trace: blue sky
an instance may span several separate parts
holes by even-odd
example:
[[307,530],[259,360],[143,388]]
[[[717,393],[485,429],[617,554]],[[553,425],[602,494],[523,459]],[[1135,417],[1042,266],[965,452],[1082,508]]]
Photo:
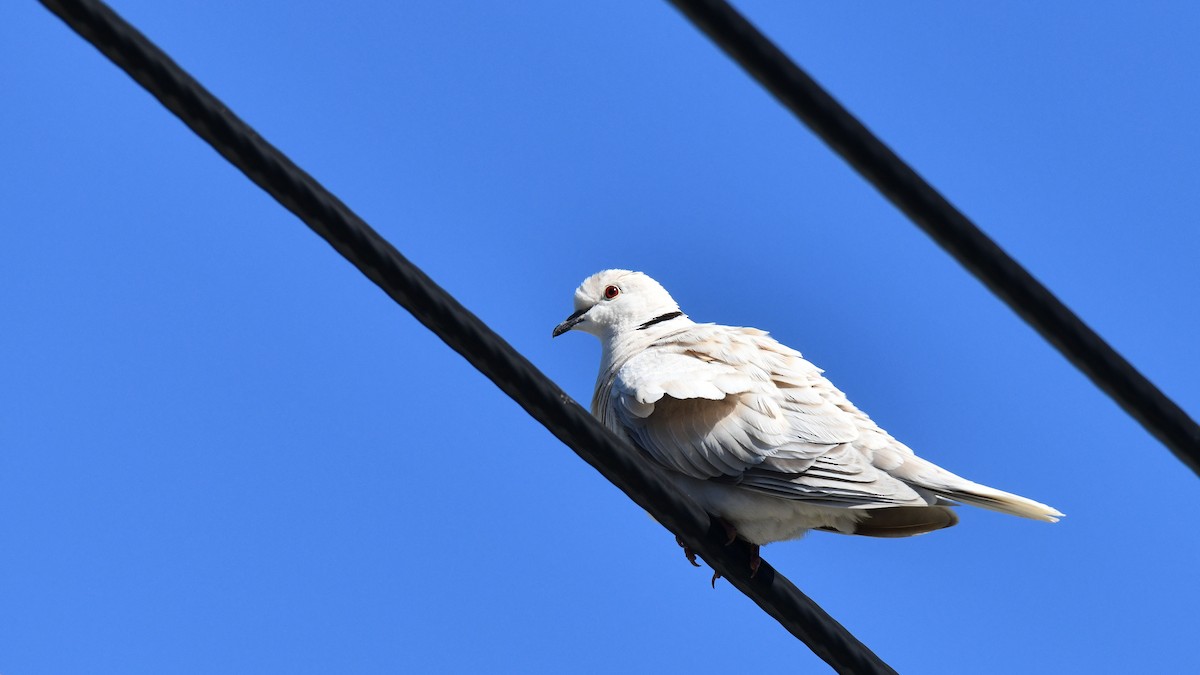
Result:
[[[0,411],[0,673],[408,672],[826,672],[822,663],[735,590],[690,567],[662,529],[41,6],[23,1],[0,9],[4,223],[0,231]],[[114,2],[113,6],[580,401],[589,400],[599,347],[585,334],[549,340],[581,278],[607,266],[641,269],[662,281],[695,320],[758,326],[800,350],[889,431],[926,457],[968,477],[1055,505],[1069,516],[1054,526],[963,508],[958,528],[902,541],[820,535],[765,548],[767,558],[900,672],[1181,672],[1200,668],[1191,640],[1199,598],[1196,477],[788,115],[666,3]],[[1184,408],[1200,413],[1197,188],[1200,184],[1199,7],[1183,3],[1057,5],[754,3],[738,6],[829,90]]]

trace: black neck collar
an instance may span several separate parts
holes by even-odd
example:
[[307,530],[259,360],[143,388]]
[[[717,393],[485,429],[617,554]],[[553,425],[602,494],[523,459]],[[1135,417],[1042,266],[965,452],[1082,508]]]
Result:
[[682,311],[675,311],[669,313],[663,314],[652,319],[640,325],[636,330],[644,330],[652,326],[684,315]]

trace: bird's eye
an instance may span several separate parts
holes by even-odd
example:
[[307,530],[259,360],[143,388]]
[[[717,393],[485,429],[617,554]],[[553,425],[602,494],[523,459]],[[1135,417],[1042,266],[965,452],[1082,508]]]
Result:
[[620,294],[620,289],[614,285],[610,285],[605,288],[604,293],[604,297],[609,300],[616,298]]

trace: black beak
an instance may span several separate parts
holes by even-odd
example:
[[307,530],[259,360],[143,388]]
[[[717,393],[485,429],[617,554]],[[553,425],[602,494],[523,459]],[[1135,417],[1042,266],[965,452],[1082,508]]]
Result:
[[556,326],[552,332],[552,338],[557,337],[571,329],[583,320],[583,315],[591,308],[586,308],[577,311],[572,314],[564,321]]

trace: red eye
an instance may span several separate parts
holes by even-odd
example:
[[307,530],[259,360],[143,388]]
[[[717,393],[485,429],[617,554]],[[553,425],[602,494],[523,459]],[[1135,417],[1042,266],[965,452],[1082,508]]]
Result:
[[610,285],[605,288],[604,293],[604,297],[610,300],[615,298],[619,295],[620,289],[614,285]]

